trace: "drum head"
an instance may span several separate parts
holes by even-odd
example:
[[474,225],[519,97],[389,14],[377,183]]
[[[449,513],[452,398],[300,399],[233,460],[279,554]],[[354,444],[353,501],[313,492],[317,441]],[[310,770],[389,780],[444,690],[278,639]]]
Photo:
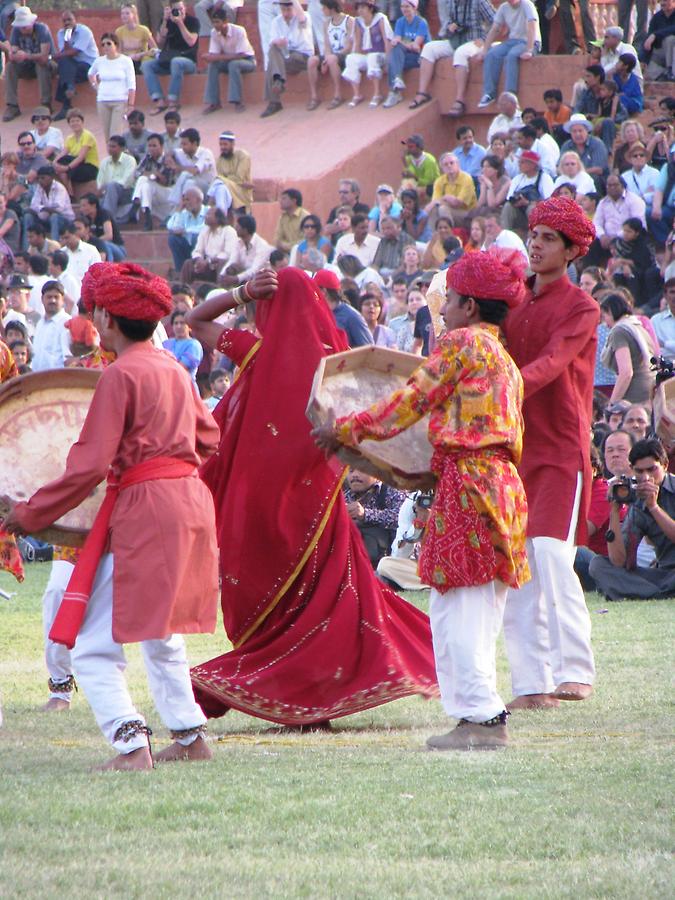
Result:
[[[100,373],[94,370],[72,368],[32,373],[11,380],[0,386],[0,451],[2,458],[0,469],[0,492],[17,501],[27,500],[41,487],[63,475],[69,450],[79,437]],[[68,512],[50,528],[36,536],[47,541],[68,546],[82,546],[106,491],[102,482],[80,506]]]
[[[411,374],[423,361],[415,355],[373,346],[367,346],[325,357],[319,364],[314,380],[307,410],[308,417],[314,425],[327,424],[333,412],[336,418],[364,410],[376,402],[385,398],[404,385]],[[424,418],[409,429],[386,441],[365,440],[356,448],[342,448],[337,455],[342,461],[402,490],[426,489],[432,486],[435,480],[430,470],[432,448],[427,437],[428,419]]]

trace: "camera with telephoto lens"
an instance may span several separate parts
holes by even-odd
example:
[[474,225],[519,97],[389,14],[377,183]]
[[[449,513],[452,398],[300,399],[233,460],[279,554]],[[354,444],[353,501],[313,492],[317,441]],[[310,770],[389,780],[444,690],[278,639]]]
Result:
[[610,483],[609,500],[615,503],[628,505],[636,503],[638,499],[636,490],[637,480],[629,476],[624,475],[615,477]]
[[430,509],[433,503],[434,496],[433,491],[419,491],[414,499],[414,504],[416,508],[424,509],[426,510]]
[[171,11],[171,15],[174,17],[180,17],[181,13],[181,12],[180,8],[172,8]]

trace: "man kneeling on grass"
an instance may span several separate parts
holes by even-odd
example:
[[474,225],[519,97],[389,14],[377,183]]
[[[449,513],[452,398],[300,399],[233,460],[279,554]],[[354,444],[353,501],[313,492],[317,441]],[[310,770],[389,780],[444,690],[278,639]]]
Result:
[[499,326],[509,310],[520,303],[524,295],[524,261],[520,252],[499,249],[466,255],[447,271],[447,299],[442,311],[447,329],[431,356],[413,374],[405,387],[367,410],[314,430],[315,440],[327,451],[336,451],[341,445],[356,446],[364,439],[384,440],[395,436],[429,413],[429,438],[434,451],[431,467],[438,481],[420,556],[420,580],[431,586],[430,613],[437,675],[445,711],[460,722],[453,731],[427,740],[429,750],[497,749],[507,745],[506,708],[496,689],[496,638],[500,631],[508,586],[522,585],[529,577],[525,546],[527,508],[524,489],[516,469],[521,456],[523,383],[518,369],[500,342]]

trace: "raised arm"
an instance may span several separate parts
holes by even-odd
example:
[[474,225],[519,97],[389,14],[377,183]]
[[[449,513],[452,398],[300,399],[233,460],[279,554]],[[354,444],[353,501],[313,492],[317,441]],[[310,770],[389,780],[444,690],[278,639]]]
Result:
[[188,313],[186,319],[195,338],[210,347],[215,348],[222,332],[224,327],[213,321],[224,313],[253,300],[260,300],[270,297],[277,289],[278,285],[277,274],[273,269],[265,268],[256,273],[251,280],[233,290],[225,290],[220,294],[198,305]]

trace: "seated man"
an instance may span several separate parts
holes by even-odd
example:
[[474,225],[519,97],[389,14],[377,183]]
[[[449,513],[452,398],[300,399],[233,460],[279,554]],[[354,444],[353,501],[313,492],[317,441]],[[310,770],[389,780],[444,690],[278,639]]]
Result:
[[275,231],[274,244],[277,248],[288,252],[303,239],[303,234],[301,224],[305,217],[309,215],[309,211],[303,208],[302,204],[303,200],[301,192],[292,187],[281,192],[279,202],[281,213]]
[[183,194],[179,208],[172,214],[167,223],[169,249],[172,253],[176,274],[180,273],[185,262],[191,258],[192,252],[196,245],[198,236],[204,225],[207,208],[203,203],[204,197],[203,192],[198,188],[194,186],[186,189]]
[[194,128],[185,128],[180,135],[180,147],[174,151],[173,155],[177,177],[171,198],[174,203],[178,203],[187,187],[196,186],[205,194],[216,176],[215,160],[212,151],[206,147],[201,146],[201,137],[199,131]]
[[180,275],[182,281],[190,284],[195,280],[200,281],[216,282],[218,275],[223,268],[227,267],[234,257],[237,249],[238,238],[235,230],[227,221],[226,217],[221,210],[216,207],[209,207],[205,215],[205,223],[199,234],[190,259],[183,265]]
[[64,288],[58,281],[48,280],[43,286],[41,291],[44,314],[37,324],[33,341],[33,354],[32,367],[33,371],[39,371],[64,367],[66,358],[71,355],[70,348],[70,335],[64,324],[71,319],[64,307]]
[[346,255],[356,256],[363,266],[367,267],[372,265],[380,240],[375,234],[369,233],[369,223],[368,216],[361,214],[355,214],[351,219],[351,231],[341,236],[336,243],[334,258],[337,262],[341,256]]
[[256,63],[254,51],[244,27],[228,23],[225,9],[218,9],[212,13],[212,27],[208,52],[201,57],[208,63],[204,101],[205,105],[204,114],[208,114],[221,109],[219,81],[221,74],[225,73],[228,77],[228,102],[236,112],[242,112],[245,108],[242,98],[242,75],[256,70]]
[[[672,163],[663,165],[659,172],[653,196],[652,210],[649,219],[650,232],[658,244],[665,244],[675,221],[675,181],[671,176]],[[675,153],[671,152],[669,157],[675,160]]]
[[384,278],[388,278],[401,267],[405,247],[416,244],[407,232],[402,232],[400,220],[392,216],[382,216],[380,222],[381,239],[376,251],[372,265]]
[[486,145],[489,144],[496,135],[507,135],[514,129],[522,127],[524,123],[519,105],[519,101],[516,93],[509,91],[504,91],[499,96],[497,103],[498,113],[493,119],[488,129],[486,141]]
[[244,215],[239,217],[235,223],[235,229],[239,238],[236,250],[231,262],[220,275],[218,280],[220,284],[226,287],[231,287],[239,285],[250,279],[257,271],[268,263],[273,247],[256,233],[257,225],[255,218],[249,215]]
[[13,27],[9,36],[10,49],[5,76],[5,87],[6,109],[2,120],[7,123],[20,116],[18,97],[18,80],[37,78],[41,106],[50,107],[52,90],[52,71],[50,65],[50,56],[53,51],[53,41],[48,26],[37,21],[38,17],[27,7],[22,6],[17,9],[14,15]]
[[50,228],[50,232],[52,240],[58,240],[63,226],[74,219],[74,213],[68,193],[65,187],[56,180],[54,166],[48,165],[39,168],[37,174],[37,186],[33,195],[30,206],[24,217],[24,226],[27,230],[37,220]]
[[395,535],[398,523],[398,513],[405,497],[401,492],[378,480],[374,477],[351,467],[347,479],[347,487],[343,490],[349,514],[360,533],[373,568],[376,568],[381,558],[388,553]]
[[469,75],[469,60],[478,54],[483,46],[486,34],[494,19],[495,11],[488,0],[450,0],[447,4],[447,23],[444,37],[425,44],[420,55],[420,74],[418,91],[409,108],[415,109],[432,99],[429,88],[436,64],[440,59],[452,58],[455,77],[455,101],[449,111],[449,116],[458,117],[464,115],[466,108],[465,98]]
[[438,162],[435,156],[429,152],[424,150],[424,138],[418,134],[414,134],[401,142],[404,146],[403,161],[404,166],[402,174],[403,179],[412,181],[420,194],[425,194],[430,198],[435,180],[441,175]]
[[268,104],[260,117],[268,117],[278,112],[283,108],[280,98],[284,91],[287,74],[293,74],[307,70],[309,58],[313,55],[314,47],[310,17],[303,9],[298,0],[279,0],[280,13],[272,21],[268,60],[266,65],[265,92],[264,97]]
[[564,142],[561,147],[561,155],[569,151],[575,151],[584,165],[586,171],[593,179],[600,193],[605,191],[604,179],[609,173],[608,151],[603,141],[592,135],[593,125],[583,114],[573,113],[563,127],[564,131],[569,135],[569,139]]
[[643,227],[645,226],[646,204],[642,198],[626,189],[626,182],[622,176],[614,173],[608,176],[606,183],[607,195],[598,203],[593,221],[596,229],[596,236],[584,262],[584,266],[604,266],[610,258],[610,249],[614,240],[623,236],[623,225],[626,220],[634,217],[639,219]]
[[58,239],[51,239],[47,238],[47,228],[41,222],[35,221],[33,223],[25,225],[27,234],[28,249],[30,253],[48,256],[55,251],[59,250],[61,245]]
[[54,121],[66,119],[68,111],[71,107],[77,83],[87,82],[90,67],[99,54],[95,39],[89,26],[77,23],[74,13],[70,10],[64,10],[62,17],[63,26],[57,33],[57,51],[54,55],[58,68],[58,82],[55,99],[62,103],[62,108],[54,117]]
[[[672,597],[675,593],[675,476],[668,474],[668,457],[660,441],[654,438],[637,441],[630,451],[629,456],[633,475],[636,479],[635,499],[631,498],[628,513],[622,525],[620,518],[621,503],[616,499],[611,503],[609,526],[607,534],[609,560],[597,555],[590,563],[590,572],[600,591],[613,600],[626,598],[653,599]],[[656,566],[647,568],[635,565],[635,555],[638,544],[643,537],[648,537],[655,550]]]
[[635,56],[628,54],[622,54],[619,58],[612,77],[619,93],[621,102],[629,115],[642,112],[644,107],[644,98],[641,83],[634,71],[636,62]]
[[548,199],[553,191],[553,182],[551,178],[542,168],[539,154],[531,150],[525,150],[520,155],[518,164],[520,172],[511,182],[507,196],[507,201],[502,209],[501,220],[502,224],[505,228],[517,231],[522,235],[527,233],[529,214],[536,203],[543,199]]
[[584,76],[585,88],[580,94],[574,108],[575,113],[584,115],[593,122],[597,121],[599,129],[599,136],[610,152],[616,137],[616,125],[613,119],[602,114],[602,107],[604,98],[602,88],[606,80],[605,72],[601,65],[591,65],[586,68]]
[[664,289],[665,309],[652,317],[651,322],[659,342],[663,356],[672,361],[675,360],[675,277],[671,277],[665,282]]
[[164,152],[164,137],[160,134],[156,133],[150,135],[147,141],[146,153],[134,173],[135,184],[132,201],[137,210],[141,213],[144,230],[149,231],[153,230],[153,215],[163,223],[172,213],[174,206],[170,198],[172,187],[176,179],[176,167],[167,163],[167,156]]
[[[187,74],[194,74],[197,70],[197,58],[199,34],[199,22],[194,16],[188,15],[183,0],[174,0],[165,8],[161,26],[157,36],[157,44],[161,49],[158,57],[142,62],[141,68],[154,108],[151,114],[155,115],[169,108],[178,109],[183,78]],[[163,74],[171,74],[166,100],[158,77]]]
[[647,75],[649,79],[664,81],[675,81],[675,3],[671,0],[661,0],[661,8],[655,12],[650,21],[648,33],[643,46],[648,62]]
[[[253,202],[253,187],[251,171],[251,159],[249,153],[242,149],[235,149],[236,135],[230,130],[222,132],[219,136],[220,154],[216,161],[217,181],[221,182],[230,194],[230,204],[235,214],[249,213]],[[216,184],[214,191],[216,205],[221,205],[218,201]]]
[[147,140],[150,134],[149,130],[145,126],[145,114],[140,110],[134,109],[129,112],[127,118],[128,128],[122,135],[126,143],[126,149],[128,153],[134,157],[138,163],[146,151]]
[[519,68],[519,60],[529,60],[540,51],[541,41],[538,12],[531,0],[507,0],[498,9],[482,50],[477,54],[477,58],[484,58],[484,78],[483,95],[478,104],[478,108],[484,108],[492,104],[495,100],[502,68],[505,63],[506,73],[504,88],[508,92],[516,92],[518,88]]
[[387,64],[388,72],[389,94],[384,103],[385,108],[393,107],[402,100],[402,92],[405,88],[405,84],[402,78],[403,71],[420,67],[420,54],[425,43],[430,40],[430,33],[427,21],[417,14],[420,0],[402,0],[400,6],[402,15],[396,21]]
[[343,299],[340,281],[336,273],[328,269],[323,269],[315,273],[313,280],[315,284],[320,290],[333,314],[337,326],[345,332],[350,348],[355,348],[373,343],[373,337],[361,313]]
[[107,147],[109,155],[102,160],[97,175],[97,191],[102,200],[102,206],[119,225],[129,221],[132,208],[132,196],[136,167],[136,159],[126,151],[124,137],[117,135],[112,135],[108,141]]

